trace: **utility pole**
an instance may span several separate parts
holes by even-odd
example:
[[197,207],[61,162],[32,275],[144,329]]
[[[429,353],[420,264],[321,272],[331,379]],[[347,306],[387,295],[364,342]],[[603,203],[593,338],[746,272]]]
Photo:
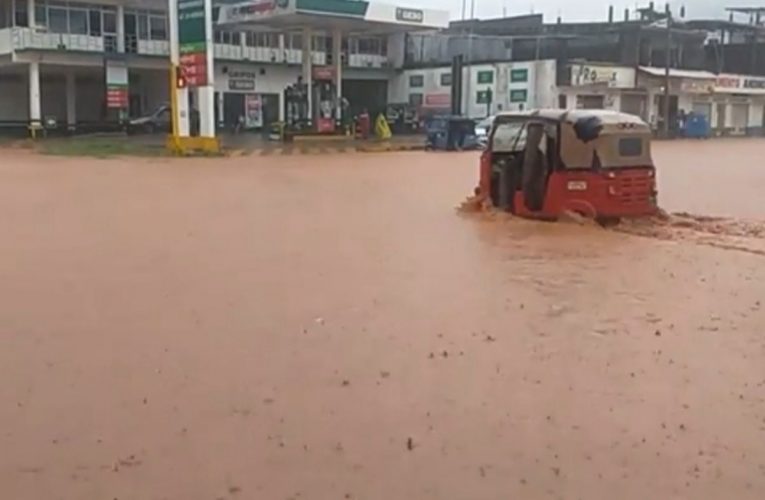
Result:
[[467,117],[471,117],[472,99],[473,101],[472,90],[472,65],[473,57],[472,59],[473,45],[473,24],[475,21],[475,0],[471,0],[470,25],[468,36],[467,51],[467,80],[465,88],[466,90],[466,106],[464,112]]
[[664,99],[662,112],[664,119],[663,127],[664,137],[668,138],[670,134],[670,80],[671,44],[672,40],[671,35],[671,13],[669,3],[665,5],[666,25],[665,61]]

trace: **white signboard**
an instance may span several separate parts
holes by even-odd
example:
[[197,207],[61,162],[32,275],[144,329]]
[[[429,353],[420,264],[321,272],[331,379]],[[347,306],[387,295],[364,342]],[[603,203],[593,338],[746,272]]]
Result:
[[742,75],[728,74],[719,74],[715,80],[714,91],[720,93],[730,93],[754,95],[760,95],[765,94],[765,77],[759,77]]
[[610,88],[634,88],[635,84],[635,69],[626,67],[577,64],[571,65],[571,85],[576,86],[595,85],[606,86]]

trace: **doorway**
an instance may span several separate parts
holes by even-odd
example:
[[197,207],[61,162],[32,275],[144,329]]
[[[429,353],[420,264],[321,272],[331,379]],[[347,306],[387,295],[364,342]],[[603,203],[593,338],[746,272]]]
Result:
[[638,94],[623,94],[621,97],[621,103],[620,107],[622,112],[641,117],[644,121],[646,118],[646,96]]
[[577,109],[604,109],[604,105],[605,99],[603,95],[577,95]]
[[387,103],[387,81],[381,80],[343,80],[342,85],[342,94],[349,102],[349,111],[352,117],[358,115],[365,109],[369,112],[370,116],[374,117],[381,113],[385,114]]
[[720,133],[724,133],[725,131],[727,104],[722,102],[716,104],[717,115],[716,124],[716,130]]
[[244,116],[245,108],[245,94],[233,93],[224,93],[223,100],[223,120],[224,128],[232,130],[236,127],[240,120]]

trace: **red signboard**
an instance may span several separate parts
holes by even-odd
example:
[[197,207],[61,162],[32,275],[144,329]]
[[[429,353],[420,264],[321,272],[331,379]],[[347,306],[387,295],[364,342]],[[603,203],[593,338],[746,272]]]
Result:
[[336,77],[336,72],[334,67],[330,66],[312,66],[312,76],[313,80],[322,81],[335,81]]
[[426,94],[424,97],[424,106],[429,107],[449,107],[451,104],[451,95],[446,93],[440,94]]
[[107,102],[107,107],[113,109],[121,109],[128,108],[128,91],[127,87],[115,86],[107,89],[107,94],[106,98]]
[[206,53],[194,53],[192,54],[185,54],[180,57],[180,70],[182,75],[186,81],[188,87],[195,87],[206,86],[208,83]]

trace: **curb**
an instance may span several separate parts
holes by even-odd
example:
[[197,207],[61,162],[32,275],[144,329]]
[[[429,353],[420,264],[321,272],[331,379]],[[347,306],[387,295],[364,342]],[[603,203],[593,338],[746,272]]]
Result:
[[357,146],[356,151],[364,153],[396,152],[417,151],[424,151],[426,147],[422,144],[393,144],[387,143],[385,144],[361,145]]

